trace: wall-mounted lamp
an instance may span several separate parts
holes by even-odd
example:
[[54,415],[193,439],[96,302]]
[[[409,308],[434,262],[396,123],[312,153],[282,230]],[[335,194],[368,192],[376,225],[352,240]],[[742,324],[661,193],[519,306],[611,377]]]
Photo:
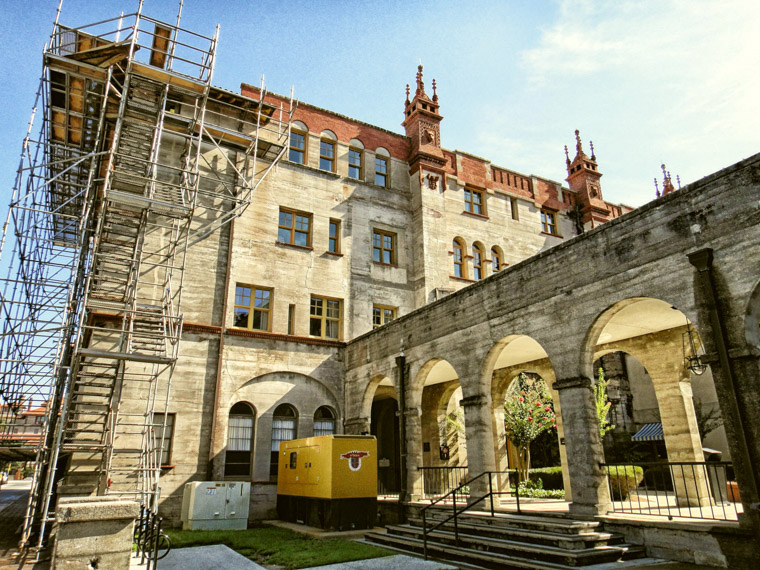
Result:
[[687,318],[687,329],[682,335],[682,343],[685,366],[693,373],[697,375],[703,374],[707,368],[707,364],[703,363],[700,357],[697,353],[697,347],[702,345],[702,341],[697,330],[692,329]]

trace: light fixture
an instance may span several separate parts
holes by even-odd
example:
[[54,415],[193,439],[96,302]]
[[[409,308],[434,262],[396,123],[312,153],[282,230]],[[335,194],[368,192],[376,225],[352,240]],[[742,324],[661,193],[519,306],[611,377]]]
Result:
[[707,368],[707,364],[703,363],[700,357],[697,353],[697,346],[702,347],[702,341],[698,331],[691,328],[690,323],[687,318],[687,329],[682,335],[682,343],[685,366],[693,373],[697,375],[703,374]]

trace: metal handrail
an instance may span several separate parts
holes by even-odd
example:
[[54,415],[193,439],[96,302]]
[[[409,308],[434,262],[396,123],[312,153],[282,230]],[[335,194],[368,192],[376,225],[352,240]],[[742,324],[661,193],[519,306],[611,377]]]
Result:
[[[490,505],[491,517],[495,516],[493,501],[493,495],[511,494],[509,491],[493,491],[492,474],[508,474],[508,471],[486,471],[464,482],[448,493],[444,495],[422,508],[421,512],[422,516],[423,538],[423,555],[426,561],[428,557],[427,550],[428,533],[433,531],[439,528],[453,519],[454,523],[455,545],[459,546],[458,516],[478,504],[485,499],[490,498]],[[456,499],[456,493],[486,475],[488,475],[489,492],[481,497],[471,501],[460,510],[457,510]],[[450,495],[452,496],[452,504],[453,514],[447,518],[433,526],[428,531],[426,520],[426,511]],[[519,498],[519,485],[515,487],[515,494],[518,514],[521,513]]]

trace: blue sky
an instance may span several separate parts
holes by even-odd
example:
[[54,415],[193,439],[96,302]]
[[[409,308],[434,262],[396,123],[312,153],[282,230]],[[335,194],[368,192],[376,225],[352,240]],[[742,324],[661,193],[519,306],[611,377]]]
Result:
[[[413,83],[419,59],[424,64],[426,86],[436,77],[441,106],[443,146],[488,158],[496,165],[561,181],[565,178],[563,145],[574,146],[573,130],[579,128],[585,145],[593,139],[601,173],[605,199],[637,206],[654,198],[653,177],[661,177],[659,165],[663,162],[686,184],[760,151],[760,73],[760,1],[673,0],[594,2],[589,0],[493,1],[261,1],[185,0],[182,26],[210,36],[219,22],[221,30],[214,84],[235,91],[243,81],[257,85],[263,73],[269,90],[287,94],[293,84],[298,99],[401,133],[405,83]],[[41,51],[52,27],[58,0],[3,0],[0,23],[0,158],[0,205],[7,204],[41,69]],[[64,0],[61,23],[75,26],[136,11],[137,1]],[[146,0],[144,13],[165,21],[175,21],[178,2]]]

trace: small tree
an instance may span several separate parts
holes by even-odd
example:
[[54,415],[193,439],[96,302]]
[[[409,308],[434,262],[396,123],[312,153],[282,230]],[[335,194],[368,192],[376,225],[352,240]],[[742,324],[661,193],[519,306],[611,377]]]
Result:
[[504,404],[506,436],[518,450],[518,475],[521,482],[527,480],[530,463],[530,444],[543,432],[549,429],[556,429],[556,416],[554,411],[551,397],[545,381],[537,376],[520,373],[508,389]]
[[608,399],[607,390],[610,381],[605,379],[603,368],[601,366],[598,371],[598,380],[594,388],[596,408],[598,422],[599,426],[600,438],[603,439],[607,433],[615,428],[615,425],[611,425],[608,420],[611,403]]
[[723,425],[723,421],[720,410],[717,406],[711,406],[705,407],[700,399],[694,399],[694,407],[701,441],[710,433],[714,431]]

